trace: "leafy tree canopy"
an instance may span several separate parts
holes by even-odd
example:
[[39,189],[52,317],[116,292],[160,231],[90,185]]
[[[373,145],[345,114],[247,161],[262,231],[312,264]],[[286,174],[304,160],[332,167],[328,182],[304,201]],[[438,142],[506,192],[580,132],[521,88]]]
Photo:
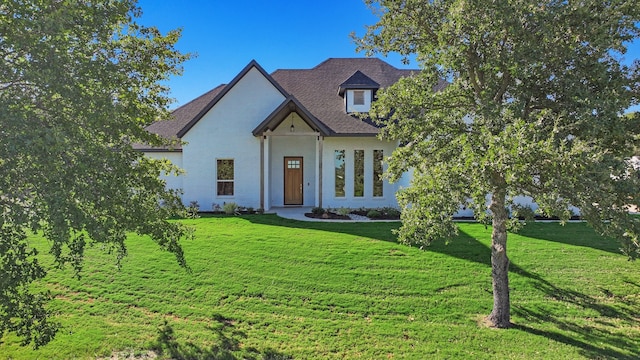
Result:
[[423,71],[379,93],[370,115],[384,126],[381,135],[404,144],[390,157],[388,175],[395,180],[408,170],[413,172],[412,185],[399,194],[399,202],[404,208],[399,238],[408,243],[425,245],[435,239],[449,239],[457,232],[451,216],[463,206],[474,209],[475,217],[493,224],[492,263],[494,310],[487,320],[496,327],[509,327],[508,260],[506,253],[507,227],[518,223],[509,219],[509,212],[519,212],[512,204],[517,195],[527,195],[534,199],[543,215],[568,219],[573,205],[601,234],[621,239],[623,252],[633,259],[639,255],[640,222],[627,213],[627,206],[640,204],[638,171],[629,166],[629,159],[638,143],[640,115],[623,116],[623,111],[640,101],[640,62],[628,66],[622,61],[628,42],[639,36],[640,9],[635,1],[617,0],[604,2],[597,0],[574,1],[388,0],[366,2],[380,18],[357,43],[367,54],[396,52],[406,56],[414,54]]
[[42,232],[50,242],[50,252],[55,256],[56,266],[70,265],[80,272],[85,247],[97,244],[115,253],[118,260],[126,254],[125,240],[127,231],[147,234],[164,249],[174,253],[180,264],[186,266],[179,242],[188,232],[181,224],[166,222],[167,218],[183,210],[177,194],[166,190],[158,174],[175,170],[168,162],[149,160],[131,147],[136,142],[168,146],[167,141],[145,131],[143,127],[158,119],[167,117],[167,88],[161,84],[171,75],[181,73],[180,64],[188,58],[173,48],[181,33],[174,30],[163,36],[156,28],[139,26],[135,20],[141,13],[134,0],[109,1],[51,0],[8,0],[0,4],[0,199],[0,336],[7,331],[17,334],[25,344],[44,345],[53,338],[56,328],[45,306],[47,295],[30,291],[29,284],[46,276],[47,269],[38,259],[38,252],[30,246],[26,236],[32,231]]

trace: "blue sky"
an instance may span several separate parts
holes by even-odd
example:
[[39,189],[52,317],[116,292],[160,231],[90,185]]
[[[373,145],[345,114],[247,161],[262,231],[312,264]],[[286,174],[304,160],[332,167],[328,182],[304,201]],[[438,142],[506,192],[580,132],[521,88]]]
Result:
[[[182,37],[176,46],[182,51],[198,55],[185,63],[183,76],[172,78],[169,83],[171,94],[177,101],[172,107],[178,107],[220,84],[228,82],[254,58],[268,72],[289,68],[310,68],[331,57],[363,57],[364,53],[356,53],[354,44],[349,35],[354,32],[358,35],[365,34],[365,26],[376,24],[377,18],[361,0],[277,0],[267,1],[245,0],[166,0],[138,0],[143,13],[140,23],[157,27],[163,32],[182,27]],[[640,57],[640,41],[636,41],[625,56],[626,63]],[[391,55],[386,61],[399,68],[418,68],[415,62],[408,65],[402,64],[400,57]]]

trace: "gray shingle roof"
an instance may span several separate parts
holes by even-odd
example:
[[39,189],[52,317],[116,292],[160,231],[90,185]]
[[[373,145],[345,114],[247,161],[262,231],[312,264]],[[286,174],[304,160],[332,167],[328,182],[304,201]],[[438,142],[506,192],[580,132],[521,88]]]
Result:
[[[183,105],[172,111],[170,119],[155,122],[148,126],[147,130],[168,139],[174,139],[178,138],[177,134],[186,126],[211,102],[222,92],[226,85],[222,84],[191,101]],[[141,150],[165,150],[167,149],[153,148],[149,149],[149,146],[138,144],[134,144],[134,148]],[[181,146],[178,145],[171,150],[181,150]]]
[[328,128],[332,131],[333,136],[372,136],[378,134],[378,128],[368,121],[364,121],[357,117],[346,113],[344,100],[338,93],[339,86],[349,79],[358,71],[384,88],[394,84],[402,77],[409,76],[419,70],[404,70],[398,69],[377,58],[330,58],[313,68],[304,70],[277,70],[271,76],[288,92],[295,96],[303,106]]
[[[250,67],[255,66],[260,70],[281,90],[289,94],[288,99],[294,98],[311,116],[312,120],[320,122],[318,128],[326,129],[327,136],[375,136],[378,132],[378,128],[370,122],[346,113],[344,100],[339,91],[340,89],[353,88],[373,89],[389,87],[403,77],[409,76],[420,70],[404,70],[398,69],[379,59],[373,58],[331,58],[311,69],[280,69],[268,76],[254,60],[228,85],[220,85],[172,112],[172,119],[156,122],[146,129],[167,138],[177,138],[183,135],[227,92],[244,74]],[[260,124],[266,119],[256,119],[256,125]],[[145,146],[136,146],[141,150]]]

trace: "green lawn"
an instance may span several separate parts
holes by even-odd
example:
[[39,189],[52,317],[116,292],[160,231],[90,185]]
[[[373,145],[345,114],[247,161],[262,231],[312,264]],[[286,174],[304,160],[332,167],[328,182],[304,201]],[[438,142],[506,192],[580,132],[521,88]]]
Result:
[[[171,254],[159,251],[150,239],[132,236],[128,241],[129,254],[118,271],[113,256],[93,248],[88,253],[82,279],[73,279],[71,269],[50,273],[44,285],[56,296],[52,304],[63,327],[53,342],[39,350],[18,347],[16,338],[6,335],[0,347],[0,358],[31,359],[54,359],[110,357],[112,353],[142,355],[153,349],[162,358],[265,359],[351,358],[374,359],[423,359],[428,358],[511,359],[640,358],[640,263],[630,262],[618,252],[616,243],[599,238],[585,224],[530,224],[518,235],[510,235],[511,282],[513,330],[497,330],[484,327],[481,319],[490,312],[492,303],[490,271],[490,229],[478,224],[460,224],[461,235],[448,245],[437,243],[425,251],[397,244],[391,232],[399,223],[306,223],[282,219],[272,215],[238,217],[209,217],[185,221],[195,226],[196,238],[183,243],[191,274],[179,267]],[[32,241],[45,250],[47,242],[34,236]]]

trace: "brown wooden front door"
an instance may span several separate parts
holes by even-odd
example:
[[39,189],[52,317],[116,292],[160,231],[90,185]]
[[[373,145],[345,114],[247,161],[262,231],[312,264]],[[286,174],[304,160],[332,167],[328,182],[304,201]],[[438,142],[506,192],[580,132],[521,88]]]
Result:
[[303,205],[303,157],[284,157],[284,205]]

